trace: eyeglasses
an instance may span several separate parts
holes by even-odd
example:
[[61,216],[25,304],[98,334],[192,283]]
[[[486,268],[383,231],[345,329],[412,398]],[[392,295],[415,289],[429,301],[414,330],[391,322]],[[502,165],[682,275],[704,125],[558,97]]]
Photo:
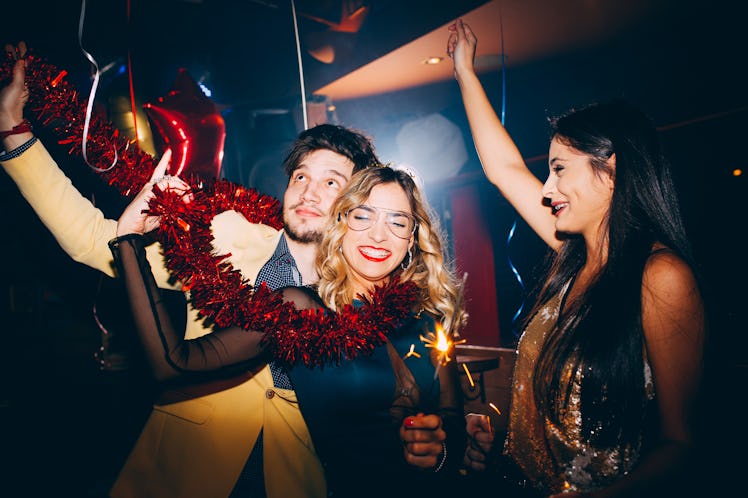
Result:
[[353,208],[346,212],[346,221],[349,228],[355,231],[362,231],[372,227],[374,223],[378,221],[382,212],[385,214],[385,222],[391,233],[399,238],[406,239],[410,238],[414,233],[417,226],[415,219],[410,215],[401,211],[392,210],[365,205],[361,205]]

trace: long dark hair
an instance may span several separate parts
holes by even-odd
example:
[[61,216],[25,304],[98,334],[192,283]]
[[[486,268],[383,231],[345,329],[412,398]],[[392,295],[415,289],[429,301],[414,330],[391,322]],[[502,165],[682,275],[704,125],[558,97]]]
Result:
[[[582,366],[581,401],[583,437],[602,447],[636,442],[645,416],[644,367],[644,341],[641,301],[643,269],[657,241],[695,268],[670,168],[663,155],[656,129],[643,113],[624,101],[616,100],[591,106],[551,119],[552,137],[587,155],[594,170],[599,174],[614,174],[614,189],[607,217],[608,260],[594,277],[584,294],[563,309],[556,328],[546,340],[536,367],[534,381],[536,403],[541,414],[558,423],[563,409],[568,405],[573,379],[564,378],[564,366],[574,365],[573,373]],[[581,236],[568,236],[558,253],[551,258],[549,276],[539,293],[537,308],[559,292],[583,266],[586,260],[585,244]],[[611,173],[608,161],[615,153],[615,168]]]

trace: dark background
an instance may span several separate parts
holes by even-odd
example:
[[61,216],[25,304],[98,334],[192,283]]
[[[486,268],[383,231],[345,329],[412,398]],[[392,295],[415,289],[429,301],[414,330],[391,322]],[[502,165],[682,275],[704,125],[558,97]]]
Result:
[[[481,75],[495,107],[506,111],[506,126],[540,178],[546,177],[547,118],[569,108],[612,97],[625,97],[645,109],[659,128],[675,170],[692,239],[698,255],[712,312],[710,357],[715,368],[703,406],[711,442],[705,449],[717,472],[711,474],[715,489],[727,486],[740,462],[745,436],[742,421],[746,383],[745,260],[745,176],[732,176],[735,167],[746,171],[746,127],[745,10],[738,2],[671,2],[655,16],[606,41]],[[0,291],[2,358],[0,369],[0,451],[6,464],[0,467],[0,485],[24,487],[8,496],[104,496],[150,409],[152,390],[136,352],[128,346],[124,295],[116,283],[70,260],[46,231],[7,176],[0,173],[1,246]],[[271,10],[261,2],[187,2],[160,0],[143,5],[133,1],[129,30],[125,2],[88,2],[84,45],[101,62],[123,60],[129,48],[138,64],[135,83],[141,102],[152,101],[170,88],[177,68],[186,66],[194,77],[210,83],[228,126],[223,175],[231,180],[272,191],[283,187],[282,174],[268,165],[279,164],[285,147],[300,129],[290,114],[280,117],[256,112],[265,109],[299,109],[298,78],[294,64],[295,52],[287,7]],[[337,103],[336,121],[370,132],[383,159],[395,159],[394,135],[403,123],[436,111],[459,126],[470,157],[456,178],[425,183],[430,202],[443,215],[451,185],[475,184],[483,210],[493,229],[501,343],[511,345],[513,318],[539,276],[534,271],[543,254],[543,246],[481,176],[455,81],[413,89]],[[3,42],[27,41],[36,52],[70,73],[68,78],[85,89],[90,71],[76,41],[81,3],[35,1],[4,7]],[[415,20],[406,13],[424,2],[376,2],[372,24],[382,36],[366,35],[362,59],[332,70],[307,61],[309,86],[322,85],[477,6],[483,2],[431,2],[428,14]],[[77,187],[111,217],[117,217],[125,202],[61,147],[42,128],[38,134]],[[127,94],[126,77],[114,76],[102,82],[101,97]],[[508,244],[509,229],[516,220],[518,229]],[[508,261],[522,277],[521,286]]]

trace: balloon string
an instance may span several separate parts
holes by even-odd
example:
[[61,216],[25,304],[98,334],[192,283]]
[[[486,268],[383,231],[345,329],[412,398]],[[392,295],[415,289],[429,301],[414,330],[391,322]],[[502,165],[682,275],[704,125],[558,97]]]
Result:
[[[131,44],[128,42],[127,56],[128,78],[131,110],[133,121],[135,143],[139,151],[139,144],[140,140],[137,122],[136,104],[134,92],[133,77],[131,57]],[[128,38],[131,33],[131,1],[127,0],[127,12]]]
[[83,31],[86,7],[86,0],[82,0],[80,17],[79,22],[78,38],[79,46],[84,55],[95,68],[95,73],[91,90],[88,101],[84,123],[82,142],[81,146],[83,158],[87,165],[96,171],[102,173],[110,170],[116,165],[118,158],[116,147],[113,147],[114,153],[114,158],[112,164],[108,167],[104,169],[96,167],[89,162],[87,154],[87,139],[93,105],[100,76],[100,71],[97,63],[93,57],[83,47]]
[[[523,281],[518,271],[512,262],[511,257],[507,256],[507,259],[511,270],[518,282],[522,291],[523,297],[519,307],[515,313],[512,318],[512,324],[515,335],[519,332],[515,329],[516,321],[519,317],[524,307],[525,302],[524,297],[524,289],[525,289]],[[507,253],[508,255],[508,249],[515,232],[517,224],[516,218],[513,223],[506,241],[507,247]]]
[[[514,335],[517,336],[519,333],[516,328],[516,322],[523,310],[525,303],[524,289],[525,290],[523,281],[509,254],[509,248],[517,226],[516,217],[511,227],[506,241],[507,255],[507,260],[511,270],[518,282],[522,293],[522,299],[518,308],[512,318],[512,327]],[[503,17],[500,9],[499,19],[501,50],[501,75],[502,79],[501,122],[505,127],[506,107],[506,72],[503,25]]]
[[291,0],[292,15],[294,27],[296,47],[299,72],[302,106],[303,123],[305,131],[308,128],[308,122],[304,76],[300,43],[298,26],[296,9],[294,0]]

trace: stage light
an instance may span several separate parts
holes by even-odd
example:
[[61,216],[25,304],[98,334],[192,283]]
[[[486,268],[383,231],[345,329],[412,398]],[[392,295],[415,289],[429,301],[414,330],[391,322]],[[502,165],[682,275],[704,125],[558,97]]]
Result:
[[456,175],[468,159],[467,151],[460,128],[445,117],[438,113],[433,113],[406,123],[397,134],[396,140],[399,150],[399,162],[415,168],[426,183],[441,180]]

